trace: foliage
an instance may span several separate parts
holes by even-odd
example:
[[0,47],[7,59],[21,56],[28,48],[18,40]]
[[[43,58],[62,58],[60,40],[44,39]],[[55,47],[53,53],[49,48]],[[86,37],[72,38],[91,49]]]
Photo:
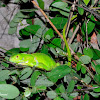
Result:
[[[27,24],[28,25],[19,30],[19,38],[20,42],[19,44],[19,48],[14,48],[10,50],[8,50],[5,54],[5,58],[0,58],[1,59],[0,70],[0,97],[3,98],[17,100],[28,100],[32,99],[37,100],[41,99],[48,98],[55,100],[73,100],[73,98],[80,96],[80,100],[88,100],[92,97],[93,98],[99,98],[100,96],[100,50],[95,48],[91,46],[91,41],[92,37],[91,37],[93,33],[97,34],[97,42],[100,47],[100,21],[99,23],[100,17],[97,17],[100,13],[99,9],[100,5],[99,1],[95,3],[96,0],[79,0],[75,7],[71,21],[70,27],[68,31],[68,35],[69,43],[71,39],[72,39],[72,41],[69,45],[75,53],[71,58],[72,62],[71,67],[68,66],[68,59],[67,55],[68,53],[64,43],[62,39],[57,33],[49,24],[50,23],[46,20],[43,21],[40,17],[42,16],[38,17],[36,13],[37,9],[33,7],[32,9],[20,9],[10,22],[9,25],[9,29],[8,33],[11,35],[16,33],[17,27],[19,24],[23,26],[25,25],[21,22],[26,19]],[[56,62],[59,62],[63,64],[61,65],[56,67],[56,68],[49,72],[45,71],[46,70],[35,69],[35,67],[31,68],[27,66],[25,66],[13,64],[9,61],[9,56],[11,56],[15,53],[35,53],[33,52],[38,52],[47,54],[48,55],[53,58]],[[44,8],[44,4],[43,0],[37,0],[38,3],[41,9],[42,9],[47,13],[50,18],[51,21],[54,25],[61,33],[62,35],[62,30],[63,30],[66,23],[68,23],[68,18],[70,14],[71,8],[72,3],[68,1],[64,2],[61,0],[55,0],[51,3],[49,11],[46,11]],[[26,3],[29,1],[27,0],[15,0],[15,3]],[[75,33],[74,38],[71,38],[74,35]],[[76,31],[77,27],[79,27],[78,30],[77,29]],[[80,33],[80,38],[79,36]],[[75,65],[72,64],[74,63]]]

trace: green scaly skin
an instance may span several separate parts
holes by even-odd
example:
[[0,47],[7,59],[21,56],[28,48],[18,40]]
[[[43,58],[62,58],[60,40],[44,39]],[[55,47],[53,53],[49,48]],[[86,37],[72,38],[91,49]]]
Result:
[[34,67],[35,65],[36,68],[43,69],[47,71],[49,71],[60,65],[61,64],[57,63],[51,58],[47,55],[42,53],[35,53],[31,54],[19,53],[20,54],[16,54],[10,57],[9,61],[17,64],[31,66],[29,67]]

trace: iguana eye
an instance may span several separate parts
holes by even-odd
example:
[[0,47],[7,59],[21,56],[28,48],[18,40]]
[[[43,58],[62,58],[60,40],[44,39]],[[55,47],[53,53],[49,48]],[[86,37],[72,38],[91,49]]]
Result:
[[18,58],[18,56],[15,57]]

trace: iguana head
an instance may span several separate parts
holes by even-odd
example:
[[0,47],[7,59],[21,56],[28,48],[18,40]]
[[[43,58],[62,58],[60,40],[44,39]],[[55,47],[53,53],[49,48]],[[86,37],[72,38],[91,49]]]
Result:
[[15,63],[22,63],[24,59],[24,54],[18,53],[20,54],[16,54],[10,57],[9,61]]

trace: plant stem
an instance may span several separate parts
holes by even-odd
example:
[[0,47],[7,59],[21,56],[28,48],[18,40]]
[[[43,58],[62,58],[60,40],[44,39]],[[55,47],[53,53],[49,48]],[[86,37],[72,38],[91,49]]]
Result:
[[66,47],[68,55],[68,66],[71,66],[71,54],[68,43],[66,39],[66,34],[65,33],[67,25],[68,24],[66,24],[63,29],[63,37]]

